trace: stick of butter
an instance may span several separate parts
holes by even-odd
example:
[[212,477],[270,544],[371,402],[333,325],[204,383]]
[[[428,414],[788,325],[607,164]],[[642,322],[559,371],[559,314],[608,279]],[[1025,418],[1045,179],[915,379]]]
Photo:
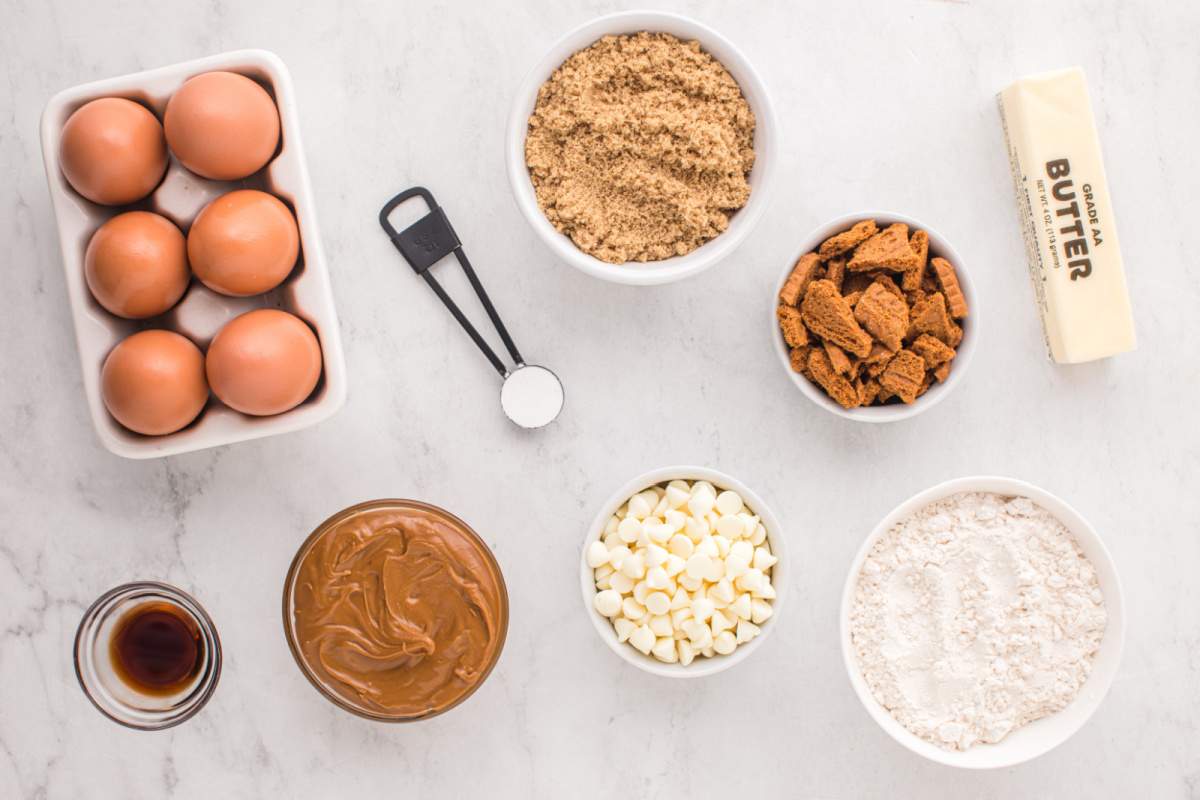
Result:
[[1050,357],[1057,363],[1076,363],[1094,360],[1135,349],[1136,340],[1115,223],[1092,111],[1082,70],[1077,67],[1023,78],[1005,89],[998,96],[1031,275]]

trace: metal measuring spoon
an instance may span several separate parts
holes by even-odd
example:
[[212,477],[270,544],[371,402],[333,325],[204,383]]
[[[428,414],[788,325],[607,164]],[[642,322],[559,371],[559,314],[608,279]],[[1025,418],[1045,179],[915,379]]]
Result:
[[[394,245],[415,272],[422,277],[501,376],[503,380],[500,399],[503,411],[510,420],[523,428],[532,429],[543,427],[556,419],[564,404],[565,396],[561,382],[552,371],[544,367],[525,363],[472,267],[445,213],[428,190],[422,187],[413,187],[393,197],[380,211],[379,221]],[[431,267],[450,253],[456,257],[516,366],[509,370],[432,275]],[[426,215],[402,231],[397,231],[387,217],[405,201],[420,196],[429,210]]]

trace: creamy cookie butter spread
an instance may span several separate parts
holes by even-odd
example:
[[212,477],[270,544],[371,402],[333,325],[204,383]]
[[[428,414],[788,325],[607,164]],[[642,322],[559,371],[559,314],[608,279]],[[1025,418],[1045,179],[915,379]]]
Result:
[[461,521],[438,508],[408,501],[378,501],[349,509],[323,524],[300,550],[289,577],[285,605],[292,649],[311,680],[326,694],[361,713],[383,719],[414,719],[445,711],[464,699],[482,683],[499,657],[507,629],[508,605],[502,574],[488,547]]

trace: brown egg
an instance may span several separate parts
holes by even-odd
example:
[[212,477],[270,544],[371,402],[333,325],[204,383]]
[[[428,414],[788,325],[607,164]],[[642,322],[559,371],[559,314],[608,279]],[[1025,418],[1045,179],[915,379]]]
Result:
[[294,267],[299,251],[299,237],[296,221],[290,209],[274,196],[258,190],[237,190],[218,197],[202,209],[190,228],[187,241],[188,257],[193,270],[201,281],[216,292],[234,296],[250,296],[268,291],[283,281]]
[[73,188],[88,200],[105,205],[120,205],[134,202],[150,194],[162,179],[167,167],[167,152],[163,129],[155,116],[143,106],[128,99],[111,97],[91,101],[73,112],[63,127],[60,146],[60,163],[64,175]]
[[166,136],[170,149],[186,168],[203,177],[219,180],[237,180],[257,172],[272,158],[278,144],[280,128],[278,111],[269,94],[256,82],[242,75],[230,72],[210,72],[190,78],[169,100],[164,117]]
[[299,405],[313,392],[321,373],[322,361],[320,346],[314,332],[295,315],[276,309],[258,309],[235,318],[219,331],[209,347],[206,362],[208,380],[215,394],[227,405],[245,414],[263,416],[281,413]]
[[174,432],[186,426],[196,418],[204,407],[208,396],[203,354],[190,340],[180,334],[164,330],[145,330],[127,337],[112,350],[104,362],[101,379],[103,400],[108,410],[121,425],[135,432],[148,435],[162,435]]
[[161,314],[176,304],[185,292],[190,279],[184,235],[171,221],[157,214],[143,211],[132,211],[115,216],[103,224],[92,236],[85,254],[85,278],[94,298],[109,312],[124,318],[141,319]]

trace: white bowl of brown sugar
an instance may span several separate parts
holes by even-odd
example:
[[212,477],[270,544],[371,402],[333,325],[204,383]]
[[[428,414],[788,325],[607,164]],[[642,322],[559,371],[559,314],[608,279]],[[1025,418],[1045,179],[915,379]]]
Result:
[[515,97],[508,124],[506,148],[507,171],[517,204],[533,229],[559,258],[591,276],[618,283],[646,286],[671,282],[702,272],[730,254],[747,237],[765,210],[777,161],[778,129],[772,104],[759,75],[736,47],[710,28],[682,16],[663,12],[632,11],[601,17],[571,31],[555,43],[524,80]]

